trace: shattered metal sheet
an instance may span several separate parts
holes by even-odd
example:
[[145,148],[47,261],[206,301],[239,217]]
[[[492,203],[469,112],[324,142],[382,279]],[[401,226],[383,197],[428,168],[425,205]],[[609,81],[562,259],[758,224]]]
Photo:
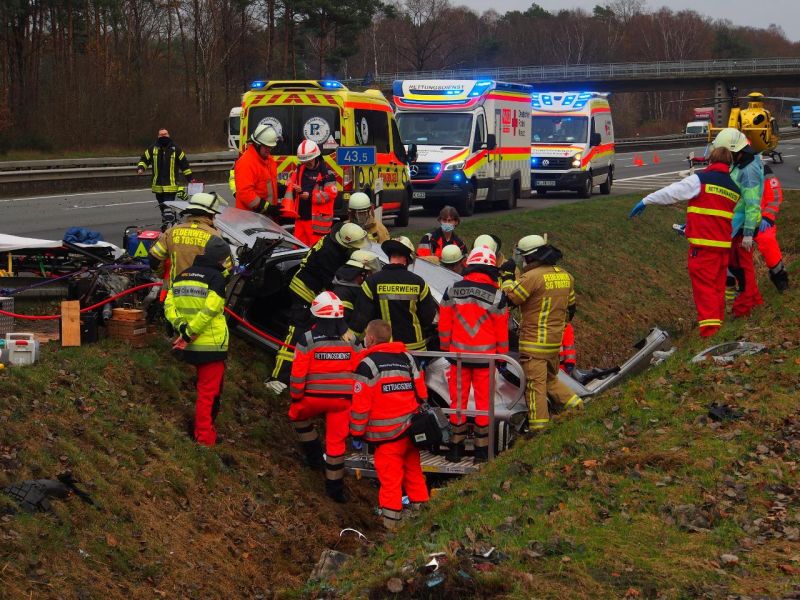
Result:
[[746,356],[758,353],[763,351],[767,348],[765,344],[740,341],[720,344],[710,347],[697,354],[691,359],[691,363],[699,363],[705,361],[710,357],[716,364],[723,365],[732,363],[738,356]]

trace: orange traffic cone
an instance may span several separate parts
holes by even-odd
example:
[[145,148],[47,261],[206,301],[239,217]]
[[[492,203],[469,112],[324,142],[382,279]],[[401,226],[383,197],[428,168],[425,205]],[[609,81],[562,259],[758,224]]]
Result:
[[660,156],[659,158],[658,154],[654,154],[653,159],[653,164],[659,164],[660,162]]
[[644,163],[641,157],[637,155],[635,155],[632,162],[633,166],[644,166]]

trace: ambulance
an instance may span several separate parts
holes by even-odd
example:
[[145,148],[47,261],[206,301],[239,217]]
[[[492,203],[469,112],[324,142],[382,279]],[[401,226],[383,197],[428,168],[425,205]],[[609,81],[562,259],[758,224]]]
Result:
[[477,202],[491,202],[497,208],[514,208],[520,196],[530,194],[529,177],[531,123],[530,86],[489,80],[398,80],[392,84],[397,121],[404,143],[415,146],[417,158],[411,165],[411,179],[414,202],[433,210],[444,204],[453,204],[463,217],[473,214]]
[[[281,140],[272,151],[278,166],[279,179],[285,182],[298,163],[296,156],[297,147],[304,138],[318,143],[326,163],[335,173],[340,192],[335,202],[335,215],[345,217],[350,194],[359,191],[365,192],[379,204],[383,216],[393,215],[395,226],[407,227],[412,190],[410,182],[409,159],[400,137],[391,106],[379,90],[354,92],[335,80],[307,80],[303,81],[254,81],[242,98],[240,152],[244,151],[247,139],[259,124],[268,124],[276,130]],[[341,147],[353,148],[352,152],[342,153],[353,156],[352,164],[337,165],[337,149]],[[358,150],[375,147],[375,162],[367,165],[363,159],[369,153]]]
[[575,190],[580,198],[588,198],[596,185],[602,194],[610,194],[613,181],[615,152],[613,123],[607,95],[595,92],[548,92],[531,94],[532,120],[530,160],[531,188],[540,196],[555,190]]
[[241,106],[236,106],[230,109],[229,115],[225,122],[225,128],[227,139],[227,146],[229,150],[234,151],[238,150],[240,145],[240,126],[242,109]]

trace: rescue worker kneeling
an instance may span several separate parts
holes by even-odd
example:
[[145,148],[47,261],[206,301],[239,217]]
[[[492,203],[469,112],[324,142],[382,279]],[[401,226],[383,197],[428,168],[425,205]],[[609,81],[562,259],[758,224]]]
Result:
[[361,354],[361,360],[355,372],[350,431],[355,440],[363,440],[375,445],[374,462],[380,485],[379,500],[384,526],[393,530],[401,519],[403,490],[407,494],[413,511],[430,499],[421,465],[419,451],[407,434],[412,415],[419,411],[419,403],[427,400],[427,391],[422,374],[417,368],[415,361],[402,342],[391,342],[392,332],[390,325],[383,320],[374,320],[367,325],[365,333],[366,350]]
[[206,243],[204,253],[197,256],[191,266],[176,277],[165,299],[165,316],[180,336],[175,342],[174,349],[182,351],[182,359],[197,368],[197,393],[194,429],[195,440],[201,445],[212,446],[216,443],[217,436],[214,424],[219,408],[228,346],[229,334],[224,312],[226,282],[223,272],[231,260],[229,246],[222,238],[214,236]]
[[[478,247],[469,254],[463,279],[455,283],[444,292],[440,307],[439,328],[440,350],[445,351],[484,354],[506,354],[508,350],[508,315],[506,298],[503,292],[499,289],[495,253],[487,247]],[[489,364],[465,360],[458,371],[454,360],[450,360],[451,364],[448,374],[449,391],[452,409],[457,410],[449,417],[453,426],[450,450],[445,460],[458,463],[462,458],[467,428],[467,418],[460,413],[467,408],[471,387],[474,393],[475,409],[481,411],[489,411],[490,386]],[[474,416],[475,429],[475,439],[474,462],[488,461],[489,420],[487,415]]]
[[326,291],[316,297],[311,306],[311,312],[314,322],[311,329],[302,336],[297,344],[291,370],[290,393],[292,401],[288,414],[297,433],[309,467],[319,470],[323,465],[322,447],[310,419],[325,414],[325,458],[326,494],[337,502],[344,503],[347,499],[343,485],[345,445],[349,432],[350,411],[353,388],[353,373],[358,363],[357,352],[353,346],[340,338],[347,329],[344,319],[344,308],[340,299],[333,293]]
[[527,381],[526,392],[529,414],[529,431],[544,429],[549,423],[548,395],[557,403],[566,408],[582,405],[582,400],[558,379],[559,367],[559,353],[566,321],[574,316],[576,305],[573,276],[555,265],[563,254],[558,249],[548,244],[546,236],[530,235],[520,239],[514,252],[523,259],[522,274],[517,280],[507,276],[503,279],[503,288],[510,302],[521,308],[520,339],[519,343],[520,359]]

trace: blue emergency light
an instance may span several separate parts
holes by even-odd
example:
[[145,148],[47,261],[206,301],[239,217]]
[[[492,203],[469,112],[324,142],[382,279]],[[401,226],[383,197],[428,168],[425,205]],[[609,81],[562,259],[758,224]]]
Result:
[[252,82],[250,86],[252,90],[253,89],[260,89],[265,87],[266,83],[266,81],[258,80]]
[[330,89],[339,89],[343,88],[343,84],[338,81],[334,80],[323,80],[319,82],[323,88]]
[[432,168],[433,173],[437,174],[441,171],[442,167],[443,166],[439,163],[437,163],[433,165]]
[[531,157],[530,161],[531,163],[531,167],[533,167],[537,166],[539,162],[539,158],[537,157]]
[[475,83],[475,84],[469,94],[469,97],[476,97],[486,92],[487,88],[491,86],[493,82],[491,81],[479,81]]

